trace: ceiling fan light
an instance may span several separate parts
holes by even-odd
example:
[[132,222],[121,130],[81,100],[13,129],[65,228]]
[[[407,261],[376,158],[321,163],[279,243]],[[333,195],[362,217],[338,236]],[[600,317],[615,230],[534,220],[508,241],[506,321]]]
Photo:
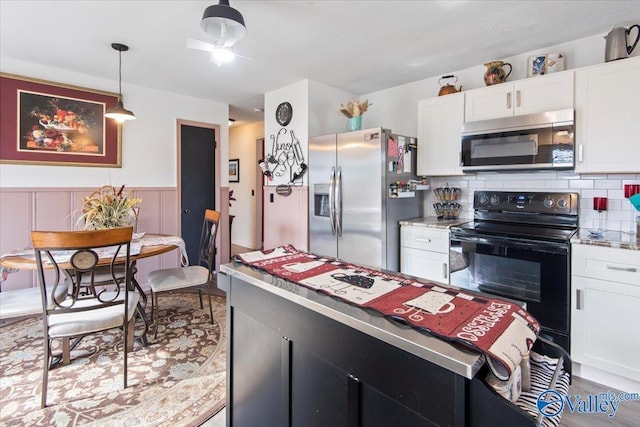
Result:
[[124,108],[122,101],[118,99],[117,105],[107,110],[104,117],[116,120],[119,123],[123,123],[124,121],[133,120],[136,118],[134,113]]
[[227,63],[233,61],[235,55],[234,54],[231,50],[224,48],[217,48],[219,49],[214,49],[212,52],[212,58],[213,62],[218,63]]
[[222,41],[224,45],[231,46],[237,41],[243,38],[247,33],[247,31],[242,13],[230,6],[228,0],[220,0],[219,5],[211,5],[205,9],[201,22],[201,27],[204,32],[214,37],[216,41]]

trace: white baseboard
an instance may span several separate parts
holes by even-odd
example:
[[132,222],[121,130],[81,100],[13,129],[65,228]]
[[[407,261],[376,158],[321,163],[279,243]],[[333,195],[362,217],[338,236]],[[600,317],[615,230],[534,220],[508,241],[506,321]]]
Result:
[[[583,378],[603,385],[603,387],[611,388],[631,393],[638,393],[640,390],[640,382],[639,382],[623,377],[587,365],[576,363],[572,363],[572,372],[575,376]],[[604,389],[601,391],[605,392],[609,390]]]
[[235,241],[230,242],[234,245],[241,246],[247,248],[254,248],[255,242]]

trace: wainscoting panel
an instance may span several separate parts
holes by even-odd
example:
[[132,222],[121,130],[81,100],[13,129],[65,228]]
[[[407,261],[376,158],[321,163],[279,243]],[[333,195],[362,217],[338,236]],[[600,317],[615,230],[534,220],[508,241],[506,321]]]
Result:
[[[8,252],[13,249],[30,247],[30,231],[32,230],[34,206],[33,199],[33,195],[29,192],[24,191],[16,192],[10,192],[0,191],[0,255]],[[21,271],[19,272],[10,274],[7,281],[0,284],[3,290],[20,288],[32,286],[34,276],[29,271]]]
[[[83,198],[91,194],[96,188],[0,188],[0,254],[4,254],[12,250],[31,246],[30,231],[35,229],[52,231],[78,229],[77,220],[80,214]],[[176,188],[152,188],[128,189],[134,191],[135,197],[142,199],[138,227],[139,232],[157,233],[171,235],[179,235],[177,193]],[[138,281],[146,288],[147,274],[154,269],[179,266],[179,251],[175,250],[164,255],[141,260],[138,264]],[[8,275],[7,280],[1,283],[2,290],[14,289],[37,286],[36,272],[20,271]]]

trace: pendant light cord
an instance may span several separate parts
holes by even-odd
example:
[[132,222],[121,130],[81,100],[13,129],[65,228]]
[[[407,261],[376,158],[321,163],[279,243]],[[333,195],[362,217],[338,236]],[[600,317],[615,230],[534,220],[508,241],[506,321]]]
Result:
[[119,50],[119,93],[120,99],[122,102],[122,97],[121,80],[121,58],[122,52],[123,51]]

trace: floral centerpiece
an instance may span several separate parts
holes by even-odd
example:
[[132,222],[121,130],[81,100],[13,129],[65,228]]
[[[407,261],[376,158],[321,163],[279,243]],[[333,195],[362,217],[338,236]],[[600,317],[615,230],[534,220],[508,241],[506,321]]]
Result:
[[135,225],[136,215],[134,209],[137,204],[141,203],[141,199],[131,197],[133,193],[124,191],[125,187],[123,184],[119,189],[110,185],[106,185],[101,187],[89,196],[84,197],[83,202],[82,213],[78,220],[78,224],[84,221],[84,230],[103,229]]

